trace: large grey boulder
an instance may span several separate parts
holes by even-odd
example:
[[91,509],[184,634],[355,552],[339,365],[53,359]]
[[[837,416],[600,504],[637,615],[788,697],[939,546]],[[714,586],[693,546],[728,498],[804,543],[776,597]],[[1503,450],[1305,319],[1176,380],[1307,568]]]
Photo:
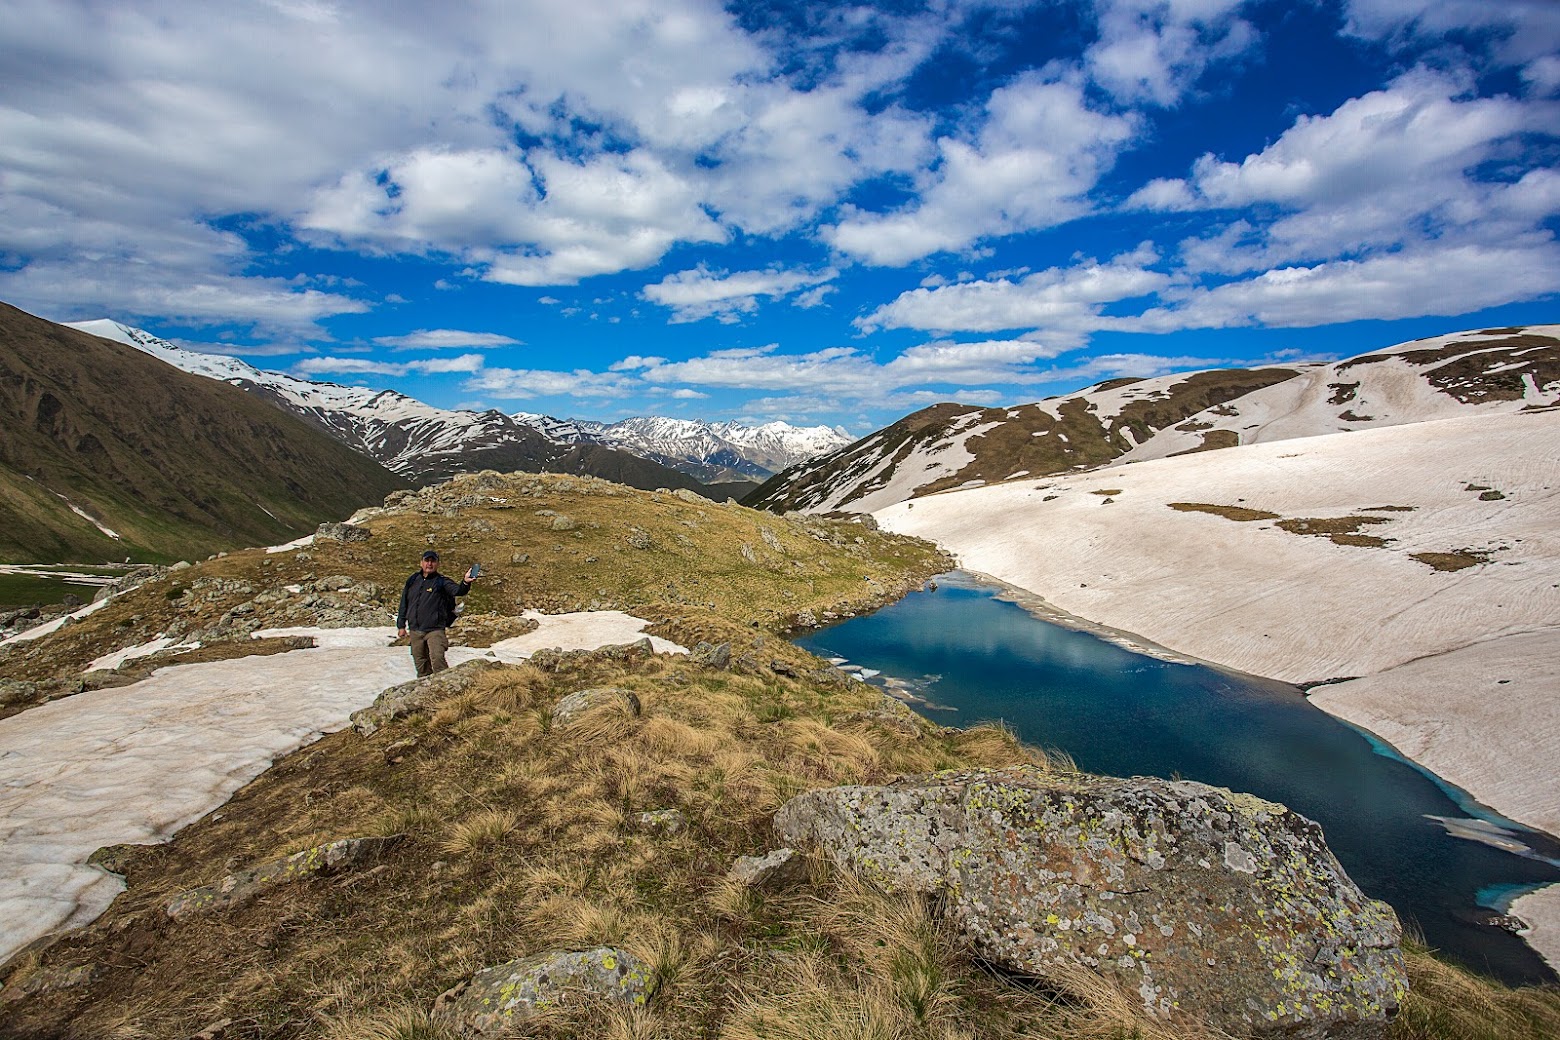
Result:
[[370,735],[389,722],[415,713],[433,701],[463,692],[479,677],[488,672],[505,666],[500,662],[485,658],[476,658],[438,673],[387,688],[378,695],[372,705],[353,713],[349,719],[357,733],[364,736]]
[[1176,1023],[1192,1016],[1234,1034],[1300,1038],[1381,1036],[1407,990],[1398,919],[1389,907],[1364,896],[1331,854],[1317,825],[1280,805],[1192,782],[1057,775],[1019,766],[905,778],[886,787],[842,787],[806,793],[783,806],[774,822],[781,842],[817,844],[834,861],[891,888],[941,895],[945,912],[981,955],[1009,969],[1065,984],[1080,967],[1097,972],[1139,995],[1150,1016]]
[[370,837],[340,840],[312,848],[226,876],[218,883],[184,892],[168,903],[165,910],[169,918],[176,919],[194,914],[236,906],[275,886],[361,866],[376,859],[399,839]]
[[651,973],[640,961],[619,948],[601,947],[579,952],[553,952],[489,967],[438,997],[431,1014],[434,1021],[461,1034],[485,1037],[505,1035],[548,1008],[583,998],[603,999],[630,1007],[643,1006],[651,996]]

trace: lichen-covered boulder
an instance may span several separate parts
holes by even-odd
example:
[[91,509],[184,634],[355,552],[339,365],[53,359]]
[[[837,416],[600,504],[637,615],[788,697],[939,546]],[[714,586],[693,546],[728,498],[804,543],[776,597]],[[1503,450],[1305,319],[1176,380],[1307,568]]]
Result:
[[622,949],[601,947],[579,952],[553,952],[489,967],[437,998],[431,1014],[435,1022],[465,1035],[486,1037],[501,1036],[547,1009],[585,997],[610,1000],[630,1007],[643,1006],[651,996],[651,974],[642,963]]
[[552,712],[553,725],[564,726],[593,708],[609,704],[618,705],[629,716],[641,715],[642,707],[638,696],[630,690],[614,687],[602,687],[581,690],[566,696],[557,703]]
[[335,873],[362,866],[380,857],[397,839],[393,837],[366,837],[340,840],[312,848],[281,858],[264,862],[252,868],[229,875],[214,885],[204,886],[185,892],[174,898],[165,908],[168,918],[176,919],[198,913],[228,908],[245,902],[272,887],[320,875]]
[[381,692],[370,706],[353,713],[349,719],[357,733],[364,736],[370,735],[387,723],[414,713],[435,700],[463,692],[479,677],[488,672],[505,666],[500,662],[485,658],[476,658],[435,674],[390,687]]
[[1065,776],[1021,767],[908,777],[886,787],[844,787],[806,793],[783,806],[774,823],[778,836],[788,843],[816,843],[833,860],[887,886],[941,895],[944,911],[984,957],[1013,970],[1065,983],[1068,973],[1087,967],[1139,994],[1149,1015],[1172,1022],[1192,1016],[1231,1033],[1296,1038],[1381,1036],[1407,990],[1398,920],[1390,908],[1363,895],[1331,854],[1317,825],[1280,805],[1193,782]]

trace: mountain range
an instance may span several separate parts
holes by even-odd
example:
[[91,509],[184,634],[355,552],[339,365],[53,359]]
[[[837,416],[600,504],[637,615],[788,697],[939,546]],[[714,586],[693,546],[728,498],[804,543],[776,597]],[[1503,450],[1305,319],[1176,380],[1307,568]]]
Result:
[[563,419],[529,413],[515,413],[512,418],[535,427],[550,438],[567,443],[599,443],[617,447],[654,460],[708,482],[765,479],[789,467],[849,444],[852,438],[841,429],[822,426],[799,428],[779,420],[753,427],[736,422],[711,423],[666,417],[633,417],[609,424],[585,420]]
[[1002,409],[946,403],[931,406],[865,438],[776,475],[743,501],[770,510],[873,512],[903,501],[939,492],[1248,444],[1479,414],[1495,414],[1554,406],[1560,399],[1560,326],[1545,325],[1462,332],[1405,343],[1343,361],[1250,369],[1230,368],[1138,379],[1113,379],[1069,395]]
[[339,439],[417,484],[437,482],[458,473],[480,470],[587,473],[643,488],[685,488],[719,498],[751,490],[750,485],[794,464],[849,442],[847,434],[824,427],[800,429],[779,421],[752,428],[736,422],[715,424],[661,417],[635,417],[611,424],[522,413],[439,409],[397,392],[308,380],[260,369],[236,358],[187,350],[145,331],[108,319],[71,323],[73,328],[136,347],[182,370],[227,382],[312,422]]

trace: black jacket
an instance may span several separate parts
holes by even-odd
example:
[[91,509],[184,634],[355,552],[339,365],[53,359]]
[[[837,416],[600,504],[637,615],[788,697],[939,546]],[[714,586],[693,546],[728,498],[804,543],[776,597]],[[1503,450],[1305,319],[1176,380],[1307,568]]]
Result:
[[420,570],[408,578],[403,589],[396,621],[396,628],[418,631],[430,631],[449,627],[456,618],[455,598],[469,593],[470,583],[458,583],[436,572],[425,578]]

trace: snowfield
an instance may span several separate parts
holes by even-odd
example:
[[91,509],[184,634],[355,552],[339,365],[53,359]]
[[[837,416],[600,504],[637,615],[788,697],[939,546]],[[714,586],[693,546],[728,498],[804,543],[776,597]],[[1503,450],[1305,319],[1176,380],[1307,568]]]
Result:
[[[957,554],[964,566],[999,577],[1080,618],[1136,634],[1177,652],[1259,675],[1300,683],[1342,678],[1375,678],[1322,689],[1315,698],[1320,707],[1365,726],[1511,818],[1560,834],[1560,800],[1552,796],[1560,746],[1555,665],[1560,647],[1560,412],[1532,412],[1470,417],[1251,445],[1052,478],[939,494],[895,505],[874,514],[887,529],[930,538]],[[1359,526],[1358,534],[1390,540],[1383,546],[1357,546],[1279,529],[1278,520],[1360,517],[1385,521]],[[1485,553],[1489,562],[1453,571],[1435,570],[1411,553]],[[1268,511],[1278,519],[1237,521],[1215,513],[1171,509],[1172,502]],[[1470,676],[1486,676],[1500,687],[1471,686]]]
[[[351,713],[372,703],[383,689],[414,678],[408,651],[387,646],[396,633],[390,629],[293,629],[256,632],[256,636],[313,635],[319,647],[276,655],[165,668],[132,685],[83,693],[39,706],[0,722],[0,963],[40,936],[86,924],[100,914],[123,888],[120,878],[85,864],[92,852],[106,844],[159,842],[216,808],[281,757],[347,724]],[[542,627],[486,649],[451,648],[451,665],[482,656],[519,662],[540,648],[588,649],[636,640],[648,622],[619,611],[534,616]],[[687,652],[675,643],[652,637],[657,652]]]

